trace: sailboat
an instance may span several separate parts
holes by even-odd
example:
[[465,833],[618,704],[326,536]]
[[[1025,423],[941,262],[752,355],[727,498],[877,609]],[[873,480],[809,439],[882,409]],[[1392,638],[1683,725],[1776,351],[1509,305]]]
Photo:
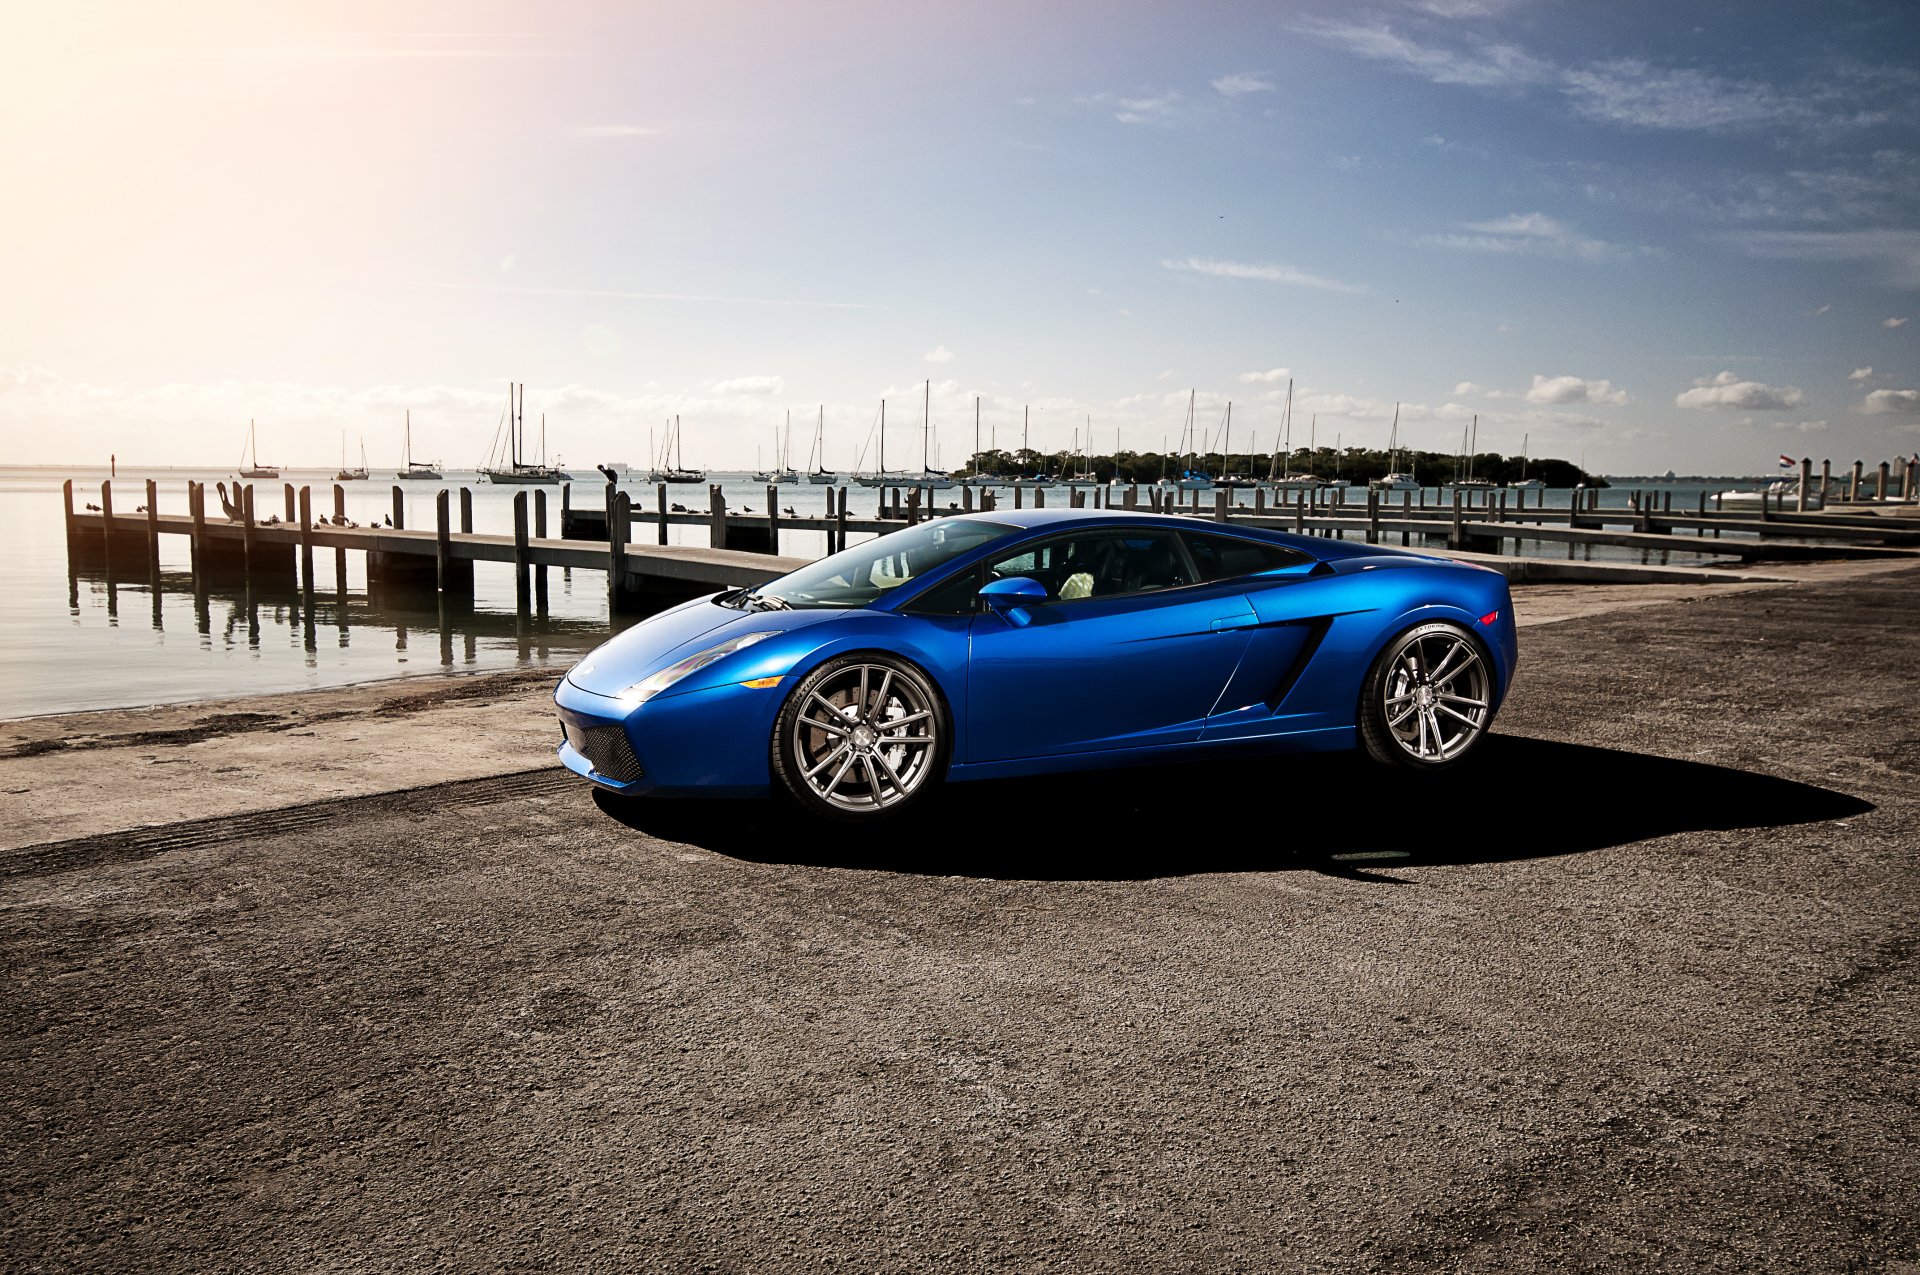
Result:
[[774,480],[780,484],[797,484],[801,477],[791,464],[791,413],[787,411],[784,433],[779,445],[778,466]]
[[[1219,487],[1231,489],[1249,489],[1259,486],[1259,480],[1250,473],[1233,471],[1231,465],[1231,422],[1232,404],[1229,400],[1226,408],[1222,439],[1223,473],[1216,483]],[[1251,464],[1251,451],[1248,458]]]
[[1543,479],[1526,477],[1527,454],[1529,449],[1530,435],[1523,434],[1523,445],[1520,460],[1520,479],[1508,485],[1512,488],[1522,490],[1544,490],[1547,485]]
[[[1010,485],[1016,488],[1035,489],[1042,489],[1054,486],[1057,481],[1052,474],[1040,473],[1030,476],[1016,477]],[[1029,451],[1030,408],[1023,408],[1022,456],[1026,455]]]
[[[1342,456],[1342,435],[1337,432],[1336,437],[1335,457],[1336,471],[1335,477],[1326,483],[1327,487],[1333,489],[1347,489],[1351,484],[1340,475]],[[1317,425],[1317,415],[1312,418],[1313,425]]]
[[[760,452],[756,447],[756,469],[751,476],[753,481],[761,483],[775,483],[779,481],[778,467],[782,462],[782,453],[780,447],[781,437],[780,432],[776,429],[776,468],[772,470],[762,470],[758,468]],[[790,410],[787,414],[787,427],[790,432]]]
[[346,462],[346,435],[342,431],[342,465],[334,477],[336,482],[367,480],[370,476],[365,457],[364,437],[361,441],[361,463],[358,468],[348,469]]
[[906,481],[906,474],[891,474],[886,470],[884,449],[886,417],[886,402],[884,398],[880,402],[878,425],[878,467],[873,474],[858,475],[855,480],[862,487],[884,487],[890,485],[904,485]]
[[[1418,491],[1422,488],[1414,472],[1393,471],[1369,484],[1377,490],[1390,491]],[[1398,452],[1397,431],[1400,404],[1396,403],[1389,441],[1389,466],[1393,465]]]
[[807,482],[811,485],[830,486],[838,482],[838,475],[824,467],[824,404],[819,406],[814,443],[810,453],[810,463],[812,467],[807,477]]
[[706,481],[706,471],[685,468],[682,462],[681,447],[681,418],[677,414],[673,421],[667,448],[663,448],[663,459],[670,452],[674,462],[666,468],[658,480],[671,484],[698,484]]
[[911,485],[929,490],[944,490],[953,488],[957,483],[948,473],[930,468],[930,377],[925,383],[923,394],[923,439],[922,470],[920,475],[909,480]]
[[248,436],[248,446],[243,458],[248,463],[238,471],[241,477],[250,478],[276,478],[280,476],[280,469],[270,466],[261,466],[257,460],[257,441],[254,423],[250,418]]
[[443,476],[437,463],[416,462],[411,455],[410,410],[406,414],[404,429],[403,454],[403,470],[395,475],[403,480],[440,480]]
[[540,452],[542,460],[536,463],[523,460],[526,453],[524,438],[524,385],[510,384],[504,449],[496,433],[496,450],[502,454],[489,456],[488,464],[479,471],[486,481],[496,484],[537,485],[571,481],[571,475],[544,462],[544,413],[540,423]]
[[1212,490],[1214,484],[1212,476],[1204,471],[1195,469],[1193,448],[1197,442],[1195,435],[1195,420],[1196,392],[1190,388],[1189,406],[1183,436],[1187,461],[1181,476],[1174,485],[1180,490],[1187,491]]
[[1460,461],[1456,462],[1455,480],[1449,485],[1455,488],[1470,489],[1486,489],[1496,486],[1491,480],[1473,477],[1473,467],[1474,457],[1477,450],[1477,413],[1472,419],[1470,432],[1463,430],[1463,455],[1465,475],[1463,478],[1460,472],[1463,467]]

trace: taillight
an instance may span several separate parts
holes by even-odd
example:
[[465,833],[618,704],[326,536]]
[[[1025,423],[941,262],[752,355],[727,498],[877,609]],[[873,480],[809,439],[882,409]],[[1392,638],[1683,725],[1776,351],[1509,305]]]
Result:
[[1500,612],[1496,610],[1485,615],[1478,621],[1485,626],[1491,626],[1497,622],[1500,616]]

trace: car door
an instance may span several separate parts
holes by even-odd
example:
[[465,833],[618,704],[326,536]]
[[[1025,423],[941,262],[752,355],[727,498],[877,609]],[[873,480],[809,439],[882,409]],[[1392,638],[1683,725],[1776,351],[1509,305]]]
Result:
[[1178,539],[1169,531],[1109,528],[1052,536],[987,564],[986,580],[1026,575],[1047,586],[1048,600],[1008,611],[986,610],[974,616],[970,631],[967,761],[974,763],[1168,744],[1196,740],[1207,716],[1235,671],[1256,620],[1252,606],[1234,585],[1196,583],[1196,570]]

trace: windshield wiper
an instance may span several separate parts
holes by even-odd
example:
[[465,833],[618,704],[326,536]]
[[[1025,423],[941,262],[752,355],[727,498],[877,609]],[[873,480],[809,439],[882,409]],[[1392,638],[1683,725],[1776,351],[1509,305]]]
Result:
[[744,594],[744,600],[747,605],[757,609],[778,610],[792,609],[791,604],[783,598],[776,595],[762,595],[750,591]]

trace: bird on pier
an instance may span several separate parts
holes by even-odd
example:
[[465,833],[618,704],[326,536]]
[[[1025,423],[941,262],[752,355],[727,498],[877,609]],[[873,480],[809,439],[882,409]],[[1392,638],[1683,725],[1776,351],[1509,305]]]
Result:
[[745,513],[753,513],[755,509],[751,506],[743,505],[740,510]]
[[86,503],[84,507],[86,511],[93,512],[101,512],[101,506],[91,503]]
[[144,504],[136,505],[135,512],[138,513],[145,513],[149,512],[148,506]]
[[393,526],[392,518],[390,514],[383,517],[381,525],[390,528]]
[[783,513],[790,516],[797,516],[796,511],[791,505],[783,509]]
[[619,477],[618,472],[609,466],[604,464],[597,464],[596,469],[607,478],[609,482],[617,485],[619,481]]
[[671,512],[682,513],[688,512],[687,508],[683,505],[679,503],[673,503],[671,506]]

